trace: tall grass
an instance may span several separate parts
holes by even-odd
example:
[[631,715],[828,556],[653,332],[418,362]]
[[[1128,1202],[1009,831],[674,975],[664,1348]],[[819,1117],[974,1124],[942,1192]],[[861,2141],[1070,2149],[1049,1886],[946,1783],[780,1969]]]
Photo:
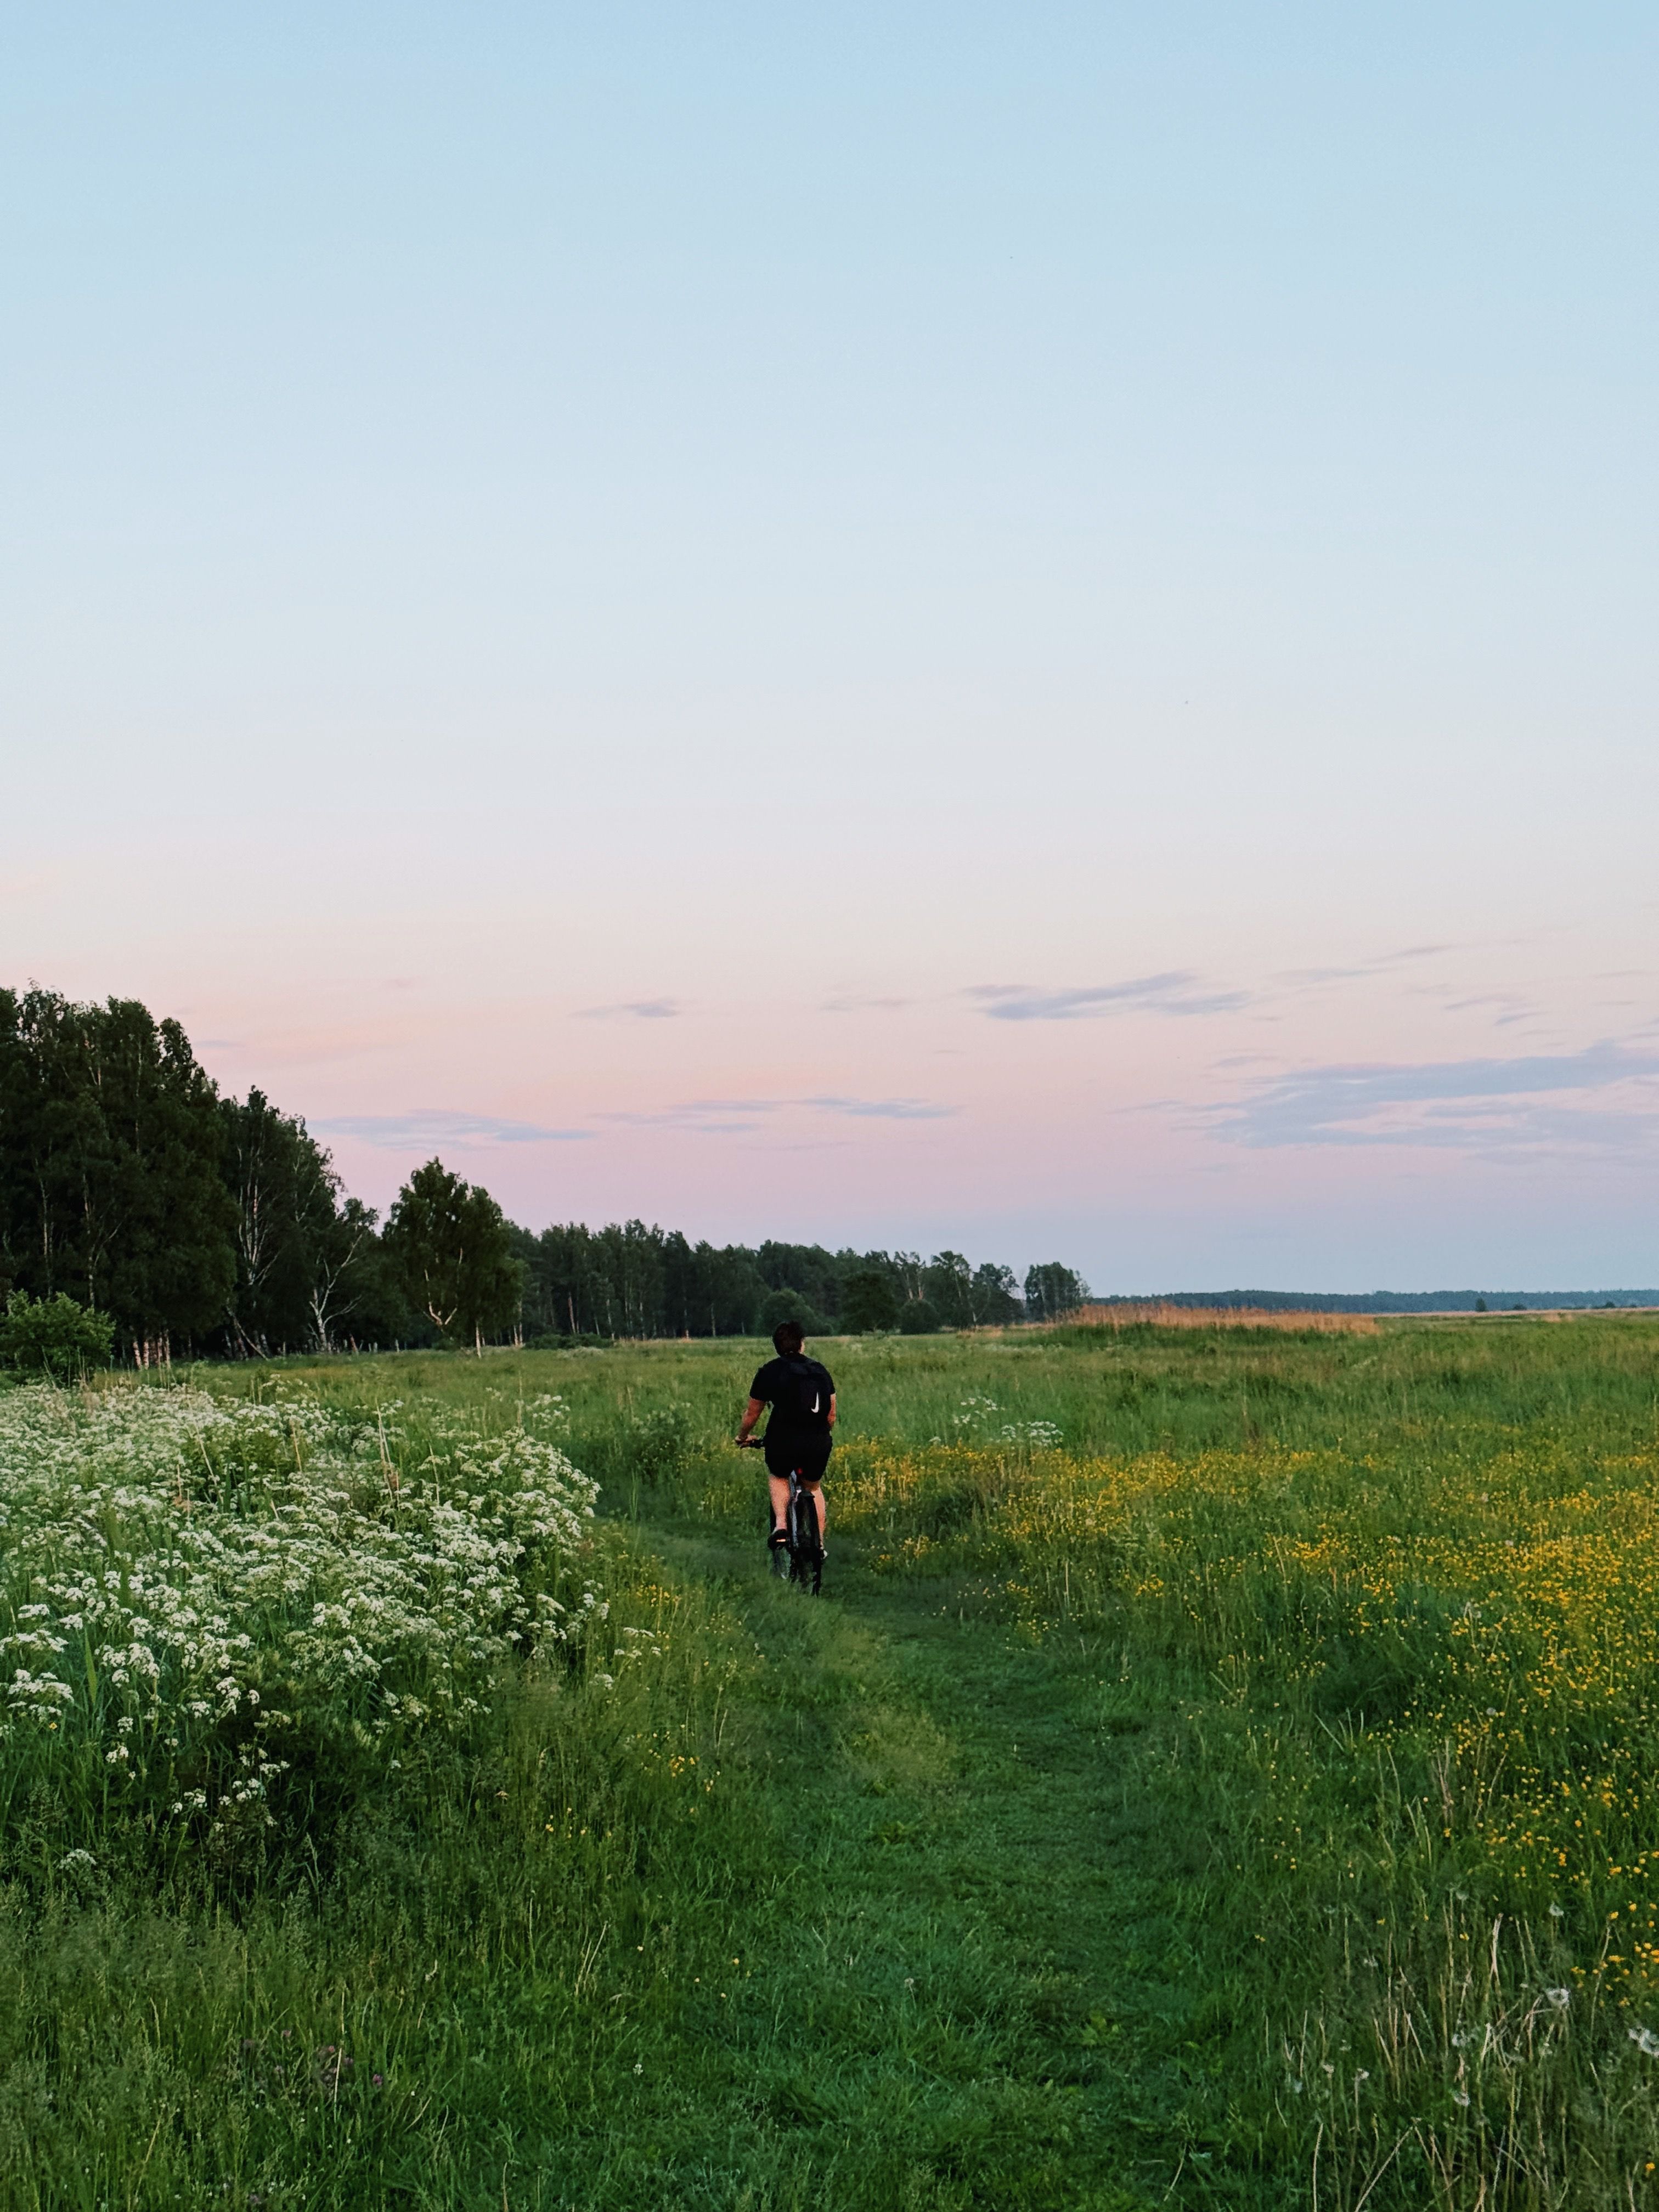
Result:
[[1086,1304],[1075,1310],[1060,1327],[1117,1329],[1152,1326],[1163,1329],[1203,1329],[1245,1328],[1258,1331],[1285,1331],[1299,1334],[1376,1334],[1381,1328],[1377,1316],[1369,1314],[1245,1307],[1185,1306],[1168,1301],[1154,1300],[1110,1304]]
[[724,1796],[721,1704],[732,1676],[754,1662],[727,1620],[623,1555],[611,1556],[617,1642],[569,1677],[540,1672],[507,1680],[466,1735],[414,1752],[356,1804],[325,1863],[284,1880],[270,1867],[252,1893],[177,1878],[161,1893],[120,1867],[65,1868],[44,1881],[10,1880],[0,1913],[0,2202],[34,2207],[221,2203],[354,2208],[391,2203],[463,2207],[568,2202],[649,2202],[638,2171],[663,2104],[675,2105],[672,2048],[703,1983],[713,1996],[734,1970],[723,1948],[740,1829],[752,1841],[754,1822]]
[[0,2203],[31,2206],[499,2203],[517,2145],[552,2110],[591,2140],[564,2164],[601,2195],[633,2155],[605,2132],[615,2099],[649,2111],[684,1981],[714,1984],[728,1911],[707,1909],[731,1880],[721,1702],[754,1657],[729,1617],[586,1515],[592,1489],[521,1417],[559,1425],[560,1409],[468,1391],[410,1405],[326,1404],[291,1376],[259,1407],[180,1389],[0,1395],[1,1577],[15,1663],[0,1774]]
[[[1474,1428],[1516,1429],[1570,1419],[1606,1437],[1659,1437],[1655,1323],[1647,1316],[1583,1316],[1384,1323],[1376,1335],[1234,1328],[1171,1331],[1145,1323],[1116,1330],[1076,1326],[907,1339],[823,1340],[815,1344],[840,1387],[839,1440],[913,1446],[945,1437],[970,1393],[993,1399],[1001,1419],[1051,1422],[1073,1451],[1108,1455],[1248,1446],[1264,1436],[1290,1448],[1338,1447],[1368,1436],[1455,1444]],[[372,1409],[383,1399],[428,1395],[504,1418],[520,1396],[556,1392],[568,1407],[570,1455],[601,1480],[634,1466],[633,1425],[675,1406],[686,1425],[687,1449],[712,1472],[720,1463],[753,1376],[770,1347],[744,1339],[490,1356],[481,1363],[455,1355],[284,1364],[282,1376],[312,1369],[325,1378],[329,1403]],[[215,1387],[252,1388],[258,1376],[225,1370]]]
[[[58,1519],[21,1497],[0,1398],[0,1475],[15,1638],[58,1634],[86,1545],[105,1545],[131,1630],[136,1534],[193,1522],[201,1537],[149,1548],[179,1589],[213,1558],[222,1594],[253,1593],[237,1546],[292,1505],[337,1514],[348,1557],[431,1579],[477,1541],[512,1553],[454,1582],[447,1701],[415,1674],[423,1642],[358,1640],[380,1670],[346,1687],[301,1667],[307,1611],[351,1597],[320,1553],[258,1613],[235,1709],[188,1717],[210,1805],[184,1815],[160,1717],[201,1698],[182,1640],[152,1686],[77,1676],[43,1645],[6,1663],[70,1687],[78,1750],[48,1743],[57,1692],[15,1696],[0,1791],[0,2204],[602,2205],[969,2204],[981,2166],[939,2149],[927,2183],[836,2148],[823,2081],[861,2067],[896,2130],[926,2068],[988,2064],[960,2018],[929,2016],[896,1956],[890,2012],[827,1999],[811,2038],[781,1995],[735,2018],[765,1973],[746,1939],[822,1943],[757,1875],[787,1858],[770,1764],[779,1692],[744,1619],[762,1606],[756,1471],[729,1443],[763,1346],[723,1343],[324,1363],[198,1375],[217,1410],[161,1395],[155,1419],[203,1428],[201,1465],[121,1501],[106,1469]],[[1190,1956],[1216,1961],[1203,2033],[1221,2037],[1205,2140],[1265,2193],[1231,2196],[1188,2136],[1164,2168],[1170,2203],[1297,2203],[1329,2212],[1595,2212],[1659,2203],[1659,1325],[1611,1316],[1385,1325],[1375,1333],[1152,1325],[823,1345],[842,1412],[830,1486],[840,1588],[862,1566],[924,1617],[981,1620],[988,1649],[1070,1650],[1097,1686],[1092,1746],[1145,1807],[1146,1850],[1182,1859]],[[210,1843],[249,1726],[243,1692],[273,1687],[287,1666],[289,1705],[328,1727],[262,1802],[276,1826],[258,1853]],[[832,1603],[814,1620],[845,1619],[848,1703],[882,1708],[906,1759],[948,1777],[951,1753],[922,1711],[899,1716],[889,1656]],[[601,1519],[535,1536],[507,1510],[531,1476],[518,1437],[604,1486]],[[1035,2152],[1030,2195],[1013,2144],[999,2147],[1001,2201],[1066,2204],[1066,2160]],[[146,1729],[150,1781],[53,1787]],[[875,1929],[889,1868],[915,1845],[908,1812],[860,1869]],[[1106,1990],[1073,2055],[1133,2068]],[[752,1556],[758,1595],[723,1595],[695,1562]],[[535,1634],[538,1597],[580,1605],[583,1634]],[[437,1485],[466,1525],[436,1547]]]
[[1244,2106],[1267,2141],[1313,2138],[1325,2203],[1566,2206],[1652,2201],[1659,2133],[1659,1551],[1653,1328],[1537,1331],[1501,1347],[1475,1332],[1401,1332],[1373,1365],[1352,1352],[1334,1370],[1322,1347],[1234,1367],[1260,1409],[1242,1446],[1111,1455],[949,1445],[866,1449],[836,1501],[841,1528],[866,1534],[885,1572],[945,1578],[1034,1636],[1091,1632],[1123,1654],[1127,1675],[1156,1658],[1185,1673],[1188,1775],[1218,1861],[1217,1909],[1261,1939],[1250,2009],[1261,2030]]

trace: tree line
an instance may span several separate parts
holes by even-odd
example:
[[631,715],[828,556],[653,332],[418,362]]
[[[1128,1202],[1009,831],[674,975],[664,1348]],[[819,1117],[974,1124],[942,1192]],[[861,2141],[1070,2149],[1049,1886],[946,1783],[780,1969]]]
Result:
[[404,1186],[384,1219],[346,1191],[325,1148],[255,1087],[244,1099],[222,1095],[197,1060],[183,1028],[128,999],[82,1006],[37,988],[0,991],[0,1288],[21,1330],[28,1305],[61,1298],[108,1318],[120,1355],[142,1364],[191,1352],[233,1357],[374,1346],[766,1333],[787,1316],[812,1332],[927,1331],[1054,1317],[1087,1297],[1086,1285],[1059,1262],[1029,1269],[1022,1285],[1010,1269],[946,1250],[933,1255],[781,1243],[716,1246],[635,1220],[594,1230],[574,1223],[533,1232],[509,1222],[489,1192],[429,1160]]

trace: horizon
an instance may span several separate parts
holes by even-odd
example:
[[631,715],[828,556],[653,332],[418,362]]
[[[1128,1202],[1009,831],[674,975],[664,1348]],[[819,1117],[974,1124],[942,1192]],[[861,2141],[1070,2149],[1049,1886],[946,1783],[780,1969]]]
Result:
[[1654,305],[1641,276],[1659,160],[1644,106],[1659,24],[1630,6],[1333,19],[1321,10],[852,9],[782,20],[757,8],[325,11],[230,21],[192,1],[157,25],[100,4],[16,25],[0,101],[15,340],[0,370],[9,500],[0,545],[13,623],[0,862],[0,975],[178,1016],[215,1080],[301,1115],[376,1209],[434,1152],[527,1224],[642,1218],[720,1244],[779,1239],[1069,1264],[1103,1297],[1147,1281],[1236,1281],[1338,1296],[1354,1282],[1641,1283],[1659,1183],[1659,970],[1645,872],[1656,797]]

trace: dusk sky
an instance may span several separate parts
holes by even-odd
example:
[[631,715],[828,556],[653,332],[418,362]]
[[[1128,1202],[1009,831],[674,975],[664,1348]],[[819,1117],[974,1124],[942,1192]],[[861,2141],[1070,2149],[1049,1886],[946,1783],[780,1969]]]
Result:
[[434,1151],[529,1224],[640,1215],[721,1241],[769,1236],[1073,1263],[1097,1289],[1607,1287],[1659,1283],[1658,885],[1657,15],[1637,6],[628,5],[115,7],[13,10],[0,42],[4,762],[0,784],[0,977],[177,1014],[216,1079],[301,1112],[373,1205]]

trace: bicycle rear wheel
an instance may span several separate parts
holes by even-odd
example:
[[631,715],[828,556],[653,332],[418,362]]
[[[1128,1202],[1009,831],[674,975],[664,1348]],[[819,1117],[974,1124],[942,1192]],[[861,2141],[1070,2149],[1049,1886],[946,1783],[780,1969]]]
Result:
[[791,1497],[787,1522],[792,1581],[815,1595],[821,1591],[823,1551],[821,1529],[816,1499],[804,1486],[797,1486]]

